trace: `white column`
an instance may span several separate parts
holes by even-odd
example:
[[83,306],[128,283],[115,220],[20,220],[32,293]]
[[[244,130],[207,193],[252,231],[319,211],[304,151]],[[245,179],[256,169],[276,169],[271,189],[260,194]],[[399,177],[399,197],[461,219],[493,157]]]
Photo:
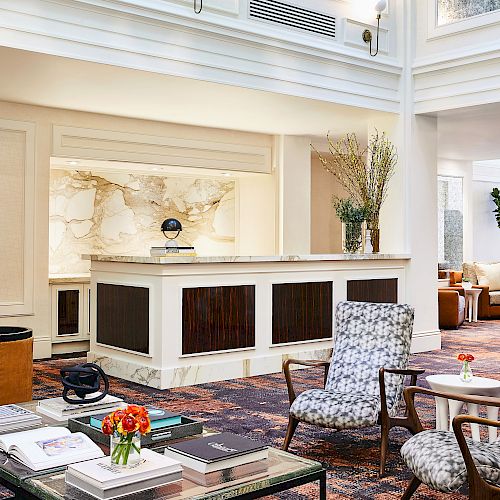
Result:
[[277,140],[278,144],[279,200],[279,249],[281,254],[310,254],[311,178],[311,157],[310,138],[301,136],[280,136]]

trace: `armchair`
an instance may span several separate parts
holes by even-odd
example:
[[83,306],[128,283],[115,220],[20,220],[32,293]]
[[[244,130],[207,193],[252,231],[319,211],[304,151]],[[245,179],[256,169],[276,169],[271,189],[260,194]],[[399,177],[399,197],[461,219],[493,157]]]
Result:
[[497,427],[500,427],[499,421],[465,415],[459,415],[452,420],[453,431],[424,430],[415,409],[414,396],[419,393],[475,404],[500,407],[500,399],[438,392],[418,387],[409,387],[404,390],[404,396],[408,412],[408,416],[417,432],[401,447],[401,454],[413,476],[401,500],[409,500],[422,482],[433,489],[447,493],[456,492],[468,479],[469,487],[469,498],[473,500],[500,500],[500,441],[489,443],[477,442],[465,437],[461,428],[464,423],[474,423]]
[[457,328],[465,321],[465,297],[463,288],[453,288],[438,288],[439,328]]
[[[381,453],[379,473],[384,474],[388,448],[389,430],[395,426],[401,426],[415,432],[407,415],[399,417],[395,415],[402,397],[404,375],[410,375],[412,385],[416,384],[417,376],[425,371],[407,369],[413,325],[413,309],[407,305],[362,303],[358,302],[342,302],[337,305],[336,316],[335,346],[332,361],[306,361],[290,359],[285,361],[283,367],[287,385],[290,404],[289,421],[283,447],[287,451],[299,421],[340,430],[381,425]],[[323,389],[306,390],[297,396],[293,387],[290,369],[290,364],[323,367],[325,371]]]

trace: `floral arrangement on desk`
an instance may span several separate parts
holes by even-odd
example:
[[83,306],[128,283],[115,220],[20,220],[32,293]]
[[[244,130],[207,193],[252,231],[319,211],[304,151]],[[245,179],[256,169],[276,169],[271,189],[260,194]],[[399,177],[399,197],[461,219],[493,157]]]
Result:
[[110,456],[112,464],[123,466],[129,466],[136,465],[140,460],[140,447],[141,445],[140,436],[151,432],[151,424],[147,409],[142,406],[131,404],[124,409],[120,408],[109,414],[103,419],[101,428],[104,434],[111,436]]
[[460,374],[460,379],[464,382],[469,382],[473,379],[473,374],[471,369],[469,363],[475,359],[473,355],[461,353],[457,357],[458,360],[462,362],[462,368]]

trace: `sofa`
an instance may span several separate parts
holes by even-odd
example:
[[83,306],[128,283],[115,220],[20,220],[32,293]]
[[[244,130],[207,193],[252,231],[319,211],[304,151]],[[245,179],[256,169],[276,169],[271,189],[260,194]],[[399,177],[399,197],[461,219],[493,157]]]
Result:
[[496,319],[500,318],[500,262],[483,263],[473,262],[464,262],[462,273],[458,272],[450,272],[450,287],[461,288],[461,280],[466,279],[471,282],[474,288],[480,288],[483,292],[479,295],[478,312],[478,319]]
[[438,288],[438,295],[439,319],[439,329],[456,329],[465,321],[465,294],[463,289],[443,288]]

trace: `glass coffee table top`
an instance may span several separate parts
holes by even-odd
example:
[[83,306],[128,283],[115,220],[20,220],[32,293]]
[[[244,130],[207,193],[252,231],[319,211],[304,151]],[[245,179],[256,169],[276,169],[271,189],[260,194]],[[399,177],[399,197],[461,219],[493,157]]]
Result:
[[[126,497],[126,499],[148,500],[179,499],[226,499],[259,491],[275,485],[282,484],[285,490],[288,482],[292,488],[295,480],[311,476],[310,482],[319,479],[311,477],[324,471],[320,463],[299,457],[277,449],[269,448],[269,467],[266,472],[252,476],[208,487],[198,485],[185,479],[179,482],[145,491],[141,491]],[[64,471],[32,478],[25,481],[22,488],[38,498],[46,500],[91,500],[93,497],[65,483]]]

